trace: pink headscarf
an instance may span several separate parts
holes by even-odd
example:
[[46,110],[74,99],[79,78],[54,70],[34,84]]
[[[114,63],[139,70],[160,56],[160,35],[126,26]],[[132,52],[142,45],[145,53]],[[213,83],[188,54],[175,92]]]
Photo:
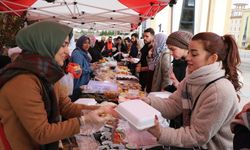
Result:
[[90,40],[90,46],[93,47],[94,47],[96,41],[96,37],[94,35],[90,35],[88,36]]

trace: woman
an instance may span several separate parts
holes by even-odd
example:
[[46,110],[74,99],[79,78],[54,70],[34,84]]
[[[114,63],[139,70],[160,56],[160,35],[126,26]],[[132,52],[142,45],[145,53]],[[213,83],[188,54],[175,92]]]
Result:
[[103,57],[111,57],[112,55],[112,50],[114,46],[114,44],[112,42],[112,37],[110,36],[105,44],[105,45],[102,50],[101,53]]
[[127,53],[126,47],[125,46],[122,42],[122,39],[119,35],[116,39],[116,43],[115,47],[116,49],[113,53],[113,57],[116,61],[120,62],[123,58],[122,53]]
[[159,33],[155,35],[154,40],[154,51],[153,58],[154,72],[152,82],[152,88],[151,90],[152,92],[157,91],[162,91],[169,83],[169,76],[168,72],[170,67],[171,58],[169,53],[166,48],[166,43],[167,37],[165,34]]
[[[64,74],[61,67],[68,56],[69,50],[68,48],[70,39],[72,34],[72,28],[53,22],[45,21],[43,22],[36,23],[19,31],[16,37],[17,44],[23,51],[14,62],[13,62],[0,72],[0,113],[1,129],[5,134],[1,134],[0,143],[0,149],[4,149],[3,146],[13,149],[27,150],[42,149],[50,150],[51,149],[58,149],[58,141],[65,138],[73,135],[79,133],[81,125],[88,124],[92,125],[96,123],[103,123],[112,118],[108,115],[105,117],[100,117],[101,114],[105,113],[109,110],[106,108],[102,108],[92,111],[81,117],[81,110],[85,107],[71,103],[70,100],[65,93],[63,93],[60,86],[57,82]],[[69,120],[60,122],[59,115]],[[2,139],[5,139],[5,145],[2,144]]]
[[125,46],[125,50],[128,52],[126,53],[130,53],[131,48],[132,44],[130,38],[128,37],[127,36],[124,40]]
[[71,57],[71,61],[74,63],[75,63],[79,64],[82,70],[82,73],[79,79],[74,79],[74,87],[73,94],[71,98],[73,100],[74,100],[78,99],[80,94],[81,94],[81,90],[80,86],[85,85],[87,85],[90,79],[90,78],[92,71],[90,64],[91,60],[88,51],[90,47],[90,39],[86,36],[83,35],[77,40],[76,47],[72,53]]
[[168,128],[164,128],[160,126],[158,120],[155,121],[156,125],[148,130],[159,140],[159,143],[166,145],[180,147],[191,148],[198,147],[202,149],[217,150],[233,149],[233,135],[230,131],[230,123],[238,111],[238,105],[237,107],[238,98],[236,93],[241,87],[238,79],[237,68],[240,62],[239,52],[238,51],[237,46],[232,36],[228,35],[220,36],[214,33],[208,32],[203,32],[194,36],[189,46],[189,51],[186,59],[188,65],[187,69],[188,75],[179,85],[176,91],[167,99],[163,101],[160,101],[155,98],[145,98],[145,102],[150,104],[161,112],[163,116],[169,119],[172,119],[182,113],[184,126],[178,129]]
[[101,54],[100,49],[98,46],[98,39],[97,41],[94,35],[89,35],[91,36],[88,36],[90,40],[90,45],[91,45],[88,51],[92,58],[91,63],[97,62],[103,58]]
[[188,46],[193,36],[193,34],[189,32],[183,31],[178,31],[171,33],[168,37],[166,42],[167,46],[170,51],[170,53],[173,57],[174,58],[172,62],[172,69],[169,69],[172,71],[169,71],[169,77],[172,82],[172,84],[167,86],[165,89],[167,91],[172,92],[176,91],[176,89],[178,86],[179,82],[181,82],[184,78],[186,74],[187,61],[185,60],[188,54]]
[[[169,74],[170,82],[172,82],[172,84],[166,86],[164,90],[168,91],[172,93],[177,89],[179,82],[181,82],[184,78],[186,75],[186,71],[187,63],[186,58],[188,54],[188,46],[193,36],[193,34],[189,32],[183,31],[178,31],[171,33],[168,37],[166,42],[167,46],[170,51],[170,53],[173,57],[172,66],[169,71]],[[183,125],[182,116],[181,114],[174,119],[170,121],[170,127],[176,128],[180,128]]]

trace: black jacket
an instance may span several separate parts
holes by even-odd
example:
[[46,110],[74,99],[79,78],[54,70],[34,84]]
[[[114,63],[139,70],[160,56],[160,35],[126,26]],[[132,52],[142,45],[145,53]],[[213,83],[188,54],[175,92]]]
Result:
[[[176,78],[179,82],[183,80],[185,78],[186,72],[187,62],[183,59],[178,60],[174,59],[172,62],[173,66],[173,73],[175,74]],[[173,92],[177,89],[176,88],[174,85],[168,85],[165,89],[166,91]]]

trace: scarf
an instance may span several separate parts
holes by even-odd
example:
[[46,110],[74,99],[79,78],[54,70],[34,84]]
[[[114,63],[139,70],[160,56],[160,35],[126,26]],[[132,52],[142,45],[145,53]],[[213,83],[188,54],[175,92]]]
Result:
[[[206,86],[217,79],[225,76],[225,70],[222,69],[222,62],[215,62],[215,63],[208,65],[202,67],[196,70],[190,74],[186,76],[185,80],[183,80],[184,87],[182,91],[182,98],[183,118],[183,125],[186,126],[190,126],[190,124],[191,114],[194,108],[194,106],[196,102],[199,98],[200,94],[205,90]],[[188,89],[191,89],[188,87],[194,86],[192,85],[195,85],[199,88],[191,90],[195,90],[195,92]]]
[[160,56],[162,53],[163,52],[167,50],[166,45],[167,36],[166,35],[162,33],[159,33],[155,35],[154,41],[154,45],[153,58],[153,67],[154,65],[153,70],[154,68],[158,62],[160,58]]
[[[43,96],[42,94],[44,105],[45,105],[45,109],[47,113],[48,122],[51,123],[55,123],[59,122],[59,111],[57,101],[54,90],[53,85],[53,84],[61,78],[64,74],[62,69],[58,66],[54,60],[48,57],[41,56],[34,54],[21,54],[14,62],[6,66],[5,68],[0,71],[0,88],[6,83],[14,77],[21,74],[30,74],[30,73],[35,75],[39,78],[43,88]],[[58,149],[58,141],[55,142],[43,145],[42,144],[40,148],[43,150],[53,150]]]
[[55,22],[49,21],[41,21],[43,22],[38,22],[20,30],[17,34],[16,39],[17,46],[26,51],[32,54],[38,54],[41,56],[48,56],[46,57],[54,58],[54,57],[57,52],[61,47],[65,40],[66,36],[69,36],[69,40],[71,39],[72,35],[72,31],[73,29],[69,27]]

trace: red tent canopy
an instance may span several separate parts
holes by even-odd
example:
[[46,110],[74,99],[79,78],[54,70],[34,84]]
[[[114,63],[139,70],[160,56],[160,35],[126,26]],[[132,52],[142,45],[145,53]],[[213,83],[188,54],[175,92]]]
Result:
[[141,22],[149,18],[153,17],[161,10],[168,5],[170,0],[84,0],[57,0],[53,3],[49,3],[45,1],[37,0],[0,0],[0,11],[3,13],[13,13],[17,15],[22,15],[23,11],[27,11],[27,20],[54,20],[67,25],[74,27],[89,29],[100,30],[108,30],[129,31],[137,28],[137,26],[141,24]]
[[161,10],[166,6],[166,1],[152,0],[142,0],[144,1],[140,0],[119,0],[120,2],[129,8],[130,8],[142,15],[149,17],[155,16],[157,12],[158,13]]
[[[12,11],[12,13],[19,16],[23,14],[23,11],[18,11],[18,12],[15,10],[26,10],[28,5],[28,7],[30,6],[36,2],[36,0],[11,0],[10,2],[8,1],[0,1],[0,11]],[[18,4],[23,4],[21,5],[16,5]]]

